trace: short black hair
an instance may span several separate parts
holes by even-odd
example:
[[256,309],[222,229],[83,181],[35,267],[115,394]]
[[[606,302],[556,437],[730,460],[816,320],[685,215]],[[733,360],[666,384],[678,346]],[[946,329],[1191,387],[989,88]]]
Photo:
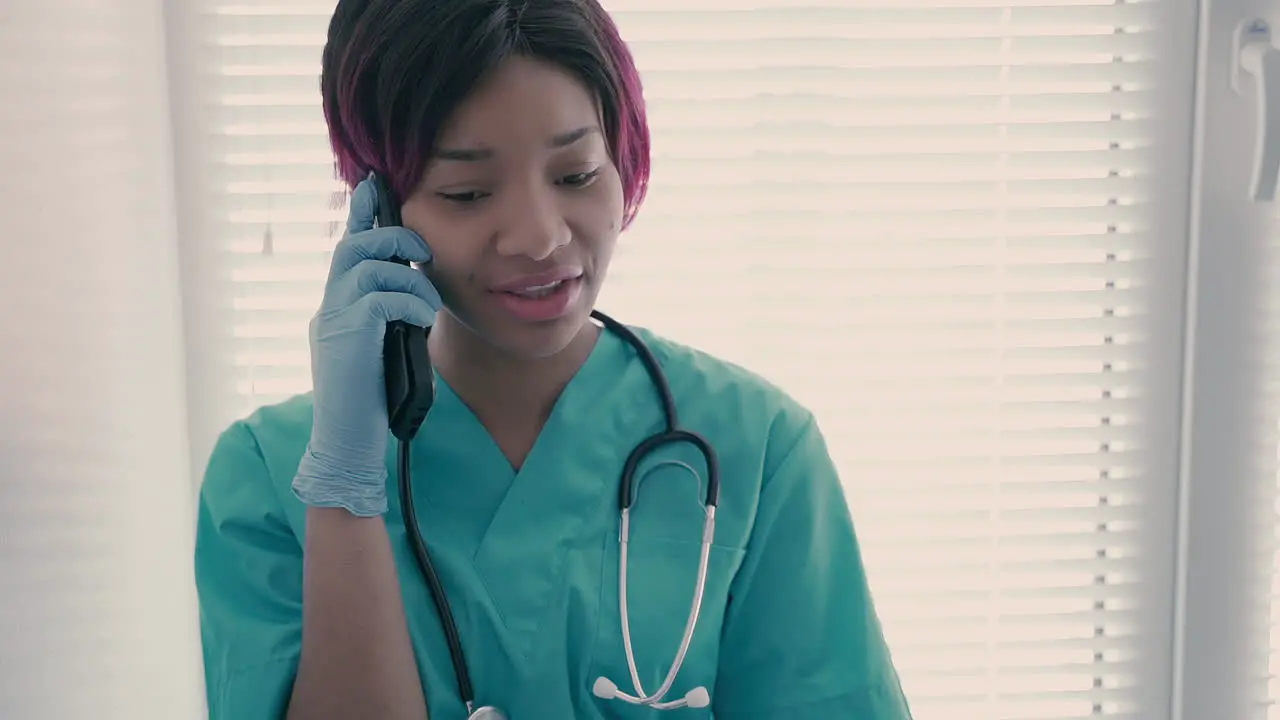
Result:
[[339,0],[331,21],[322,57],[321,90],[324,110],[339,177],[352,188],[373,171],[383,175],[397,197],[404,198],[417,185],[443,125],[480,82],[502,62],[515,55],[540,59],[567,70],[593,93],[600,107],[607,144],[622,181],[624,197],[624,225],[630,222],[646,195],[650,164],[650,143],[641,84],[632,56],[612,20],[596,0]]

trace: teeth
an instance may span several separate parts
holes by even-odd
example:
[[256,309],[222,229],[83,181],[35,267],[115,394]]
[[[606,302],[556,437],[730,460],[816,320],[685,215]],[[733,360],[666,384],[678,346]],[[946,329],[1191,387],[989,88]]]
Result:
[[548,284],[526,288],[519,291],[514,291],[513,294],[523,297],[533,298],[535,299],[547,296],[556,290],[565,281],[558,281]]

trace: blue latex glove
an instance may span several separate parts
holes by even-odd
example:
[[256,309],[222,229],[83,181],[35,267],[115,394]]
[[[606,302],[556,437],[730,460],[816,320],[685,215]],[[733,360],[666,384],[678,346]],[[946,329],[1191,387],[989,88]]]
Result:
[[371,181],[360,182],[352,195],[346,234],[335,250],[320,309],[310,323],[314,421],[310,441],[292,484],[294,494],[308,506],[345,508],[356,516],[370,517],[387,513],[385,460],[389,434],[383,359],[383,345],[386,322],[400,320],[423,328],[432,325],[442,302],[437,291],[419,270],[389,261],[393,256],[416,262],[428,262],[432,256],[424,240],[404,227],[373,228],[377,198]]

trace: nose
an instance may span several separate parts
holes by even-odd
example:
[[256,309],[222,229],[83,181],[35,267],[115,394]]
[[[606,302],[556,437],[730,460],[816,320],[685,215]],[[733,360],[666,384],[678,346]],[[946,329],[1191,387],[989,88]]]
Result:
[[572,234],[554,195],[555,189],[529,188],[508,195],[503,224],[497,239],[497,250],[500,254],[510,256],[522,256],[539,261],[547,259],[557,250],[570,242]]

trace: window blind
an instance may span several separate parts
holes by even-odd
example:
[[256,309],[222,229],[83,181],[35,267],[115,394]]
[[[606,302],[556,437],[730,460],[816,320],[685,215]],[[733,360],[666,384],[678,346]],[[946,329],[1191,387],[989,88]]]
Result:
[[[1152,448],[1142,446],[1156,389],[1144,369],[1154,355],[1179,351],[1150,342],[1155,305],[1151,286],[1158,157],[1183,150],[1157,142],[1165,85],[1190,81],[1168,76],[1161,28],[1171,3],[1104,0],[809,0],[612,0],[608,3],[643,72],[654,140],[650,199],[620,246],[601,308],[747,366],[782,386],[818,413],[845,481],[877,601],[918,720],[1026,720],[1143,716],[1138,671],[1165,659],[1143,654],[1148,567],[1170,558],[1142,538],[1145,505],[1170,498],[1172,483],[1149,475]],[[319,57],[333,0],[280,0],[259,4],[199,0],[192,65],[199,108],[190,153],[201,191],[206,346],[211,379],[203,399],[213,429],[257,406],[309,389],[306,324],[318,304],[340,211],[318,95]],[[1169,618],[1146,618],[1167,633]]]

